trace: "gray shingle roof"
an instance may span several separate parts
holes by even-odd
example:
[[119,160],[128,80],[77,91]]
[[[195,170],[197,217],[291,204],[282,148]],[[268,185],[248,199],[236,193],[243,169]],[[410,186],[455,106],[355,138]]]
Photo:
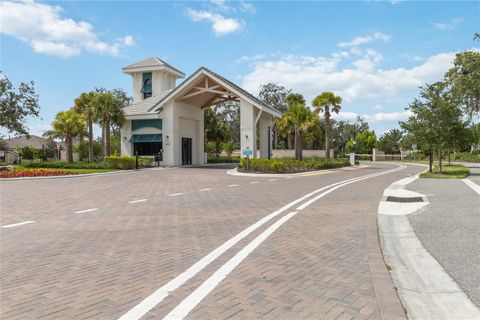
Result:
[[128,71],[128,69],[140,68],[153,67],[166,67],[171,69],[183,75],[184,76],[185,74],[179,70],[164,61],[157,57],[151,57],[133,64],[127,66],[121,69],[127,71]]
[[169,92],[167,91],[153,96],[136,103],[128,106],[124,108],[125,115],[135,115],[150,114],[154,114],[159,113],[155,111],[151,111],[152,107],[153,107],[159,103]]

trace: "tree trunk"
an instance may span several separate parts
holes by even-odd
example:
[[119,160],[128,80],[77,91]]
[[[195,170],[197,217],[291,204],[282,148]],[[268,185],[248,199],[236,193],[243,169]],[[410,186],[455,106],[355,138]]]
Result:
[[105,157],[105,126],[103,122],[102,124],[102,129],[101,127],[102,131],[101,144],[101,156],[104,157]]
[[433,161],[433,152],[432,147],[430,147],[429,158],[429,172],[432,173]]
[[448,165],[451,165],[451,151],[452,150],[448,149]]
[[330,159],[330,117],[328,113],[326,111],[325,116],[325,155],[326,159]]
[[73,161],[73,146],[72,137],[70,136],[66,136],[67,154],[67,163],[72,163]]
[[296,127],[295,132],[295,159],[298,160],[303,160],[302,149],[302,145],[301,132]]
[[88,120],[88,149],[89,157],[88,161],[91,162],[93,162],[94,158],[93,151],[93,124],[91,115],[89,113]]
[[440,173],[443,173],[442,155],[442,151],[443,150],[439,149],[438,154],[439,160],[438,158],[439,165],[439,169]]
[[105,126],[105,154],[106,156],[110,156],[111,155],[110,140],[110,124],[108,121]]
[[290,132],[287,137],[287,145],[288,149],[293,149],[294,147],[294,139],[295,137]]

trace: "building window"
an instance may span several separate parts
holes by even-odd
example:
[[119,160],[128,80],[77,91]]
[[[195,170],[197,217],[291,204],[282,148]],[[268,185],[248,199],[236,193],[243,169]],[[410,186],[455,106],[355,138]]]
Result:
[[142,91],[143,97],[144,99],[152,96],[152,74],[151,72],[149,73],[143,73],[143,79],[141,93]]

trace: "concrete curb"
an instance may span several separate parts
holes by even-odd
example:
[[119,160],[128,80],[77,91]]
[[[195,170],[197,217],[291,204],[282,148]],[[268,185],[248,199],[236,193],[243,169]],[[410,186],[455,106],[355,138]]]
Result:
[[[422,210],[429,203],[419,203],[415,206],[410,203],[397,203],[393,206],[385,205],[386,200],[379,203],[378,214],[378,223],[380,244],[386,264],[391,268],[390,274],[409,319],[480,319],[480,311],[442,267],[423,246],[417,237],[406,215]],[[392,195],[402,197],[418,196],[421,194],[403,189],[420,176],[418,174],[395,182],[385,189],[384,196]]]
[[332,173],[342,171],[350,171],[365,168],[370,166],[367,165],[357,165],[359,166],[354,166],[343,168],[333,169],[329,169],[313,171],[304,172],[300,173],[278,174],[270,174],[252,173],[238,172],[237,168],[231,169],[227,171],[228,175],[236,176],[249,177],[253,177],[276,178],[287,178],[307,176],[314,175],[318,175]]

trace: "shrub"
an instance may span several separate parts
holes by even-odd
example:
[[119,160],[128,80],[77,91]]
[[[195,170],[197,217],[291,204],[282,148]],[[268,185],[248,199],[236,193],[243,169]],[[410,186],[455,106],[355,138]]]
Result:
[[235,149],[236,149],[234,144],[230,142],[231,143],[227,143],[223,145],[223,149],[227,154],[230,157]]
[[104,169],[105,167],[103,163],[95,163],[79,162],[69,163],[61,161],[48,161],[46,162],[37,162],[23,163],[22,161],[22,166],[29,168],[46,168],[67,169]]
[[217,156],[219,157],[208,155],[207,162],[208,163],[236,163],[240,162],[240,157],[238,156],[229,156],[231,157],[225,156]]
[[461,152],[456,152],[458,153],[454,153],[452,159],[456,161],[475,162],[480,162],[480,153]]
[[410,154],[405,157],[405,160],[418,161],[427,159],[429,157],[426,154],[420,151],[416,152],[414,152]]
[[126,156],[108,156],[104,157],[104,163],[106,168],[113,169],[131,169],[135,168],[136,162],[134,157]]
[[[297,160],[290,158],[264,159],[250,159],[250,169],[251,171],[267,173],[293,173],[317,170],[336,168],[347,166],[349,166],[349,160],[340,158],[336,159],[326,160],[322,158],[311,158],[306,158],[303,160]],[[240,169],[246,169],[246,158],[241,158]]]

